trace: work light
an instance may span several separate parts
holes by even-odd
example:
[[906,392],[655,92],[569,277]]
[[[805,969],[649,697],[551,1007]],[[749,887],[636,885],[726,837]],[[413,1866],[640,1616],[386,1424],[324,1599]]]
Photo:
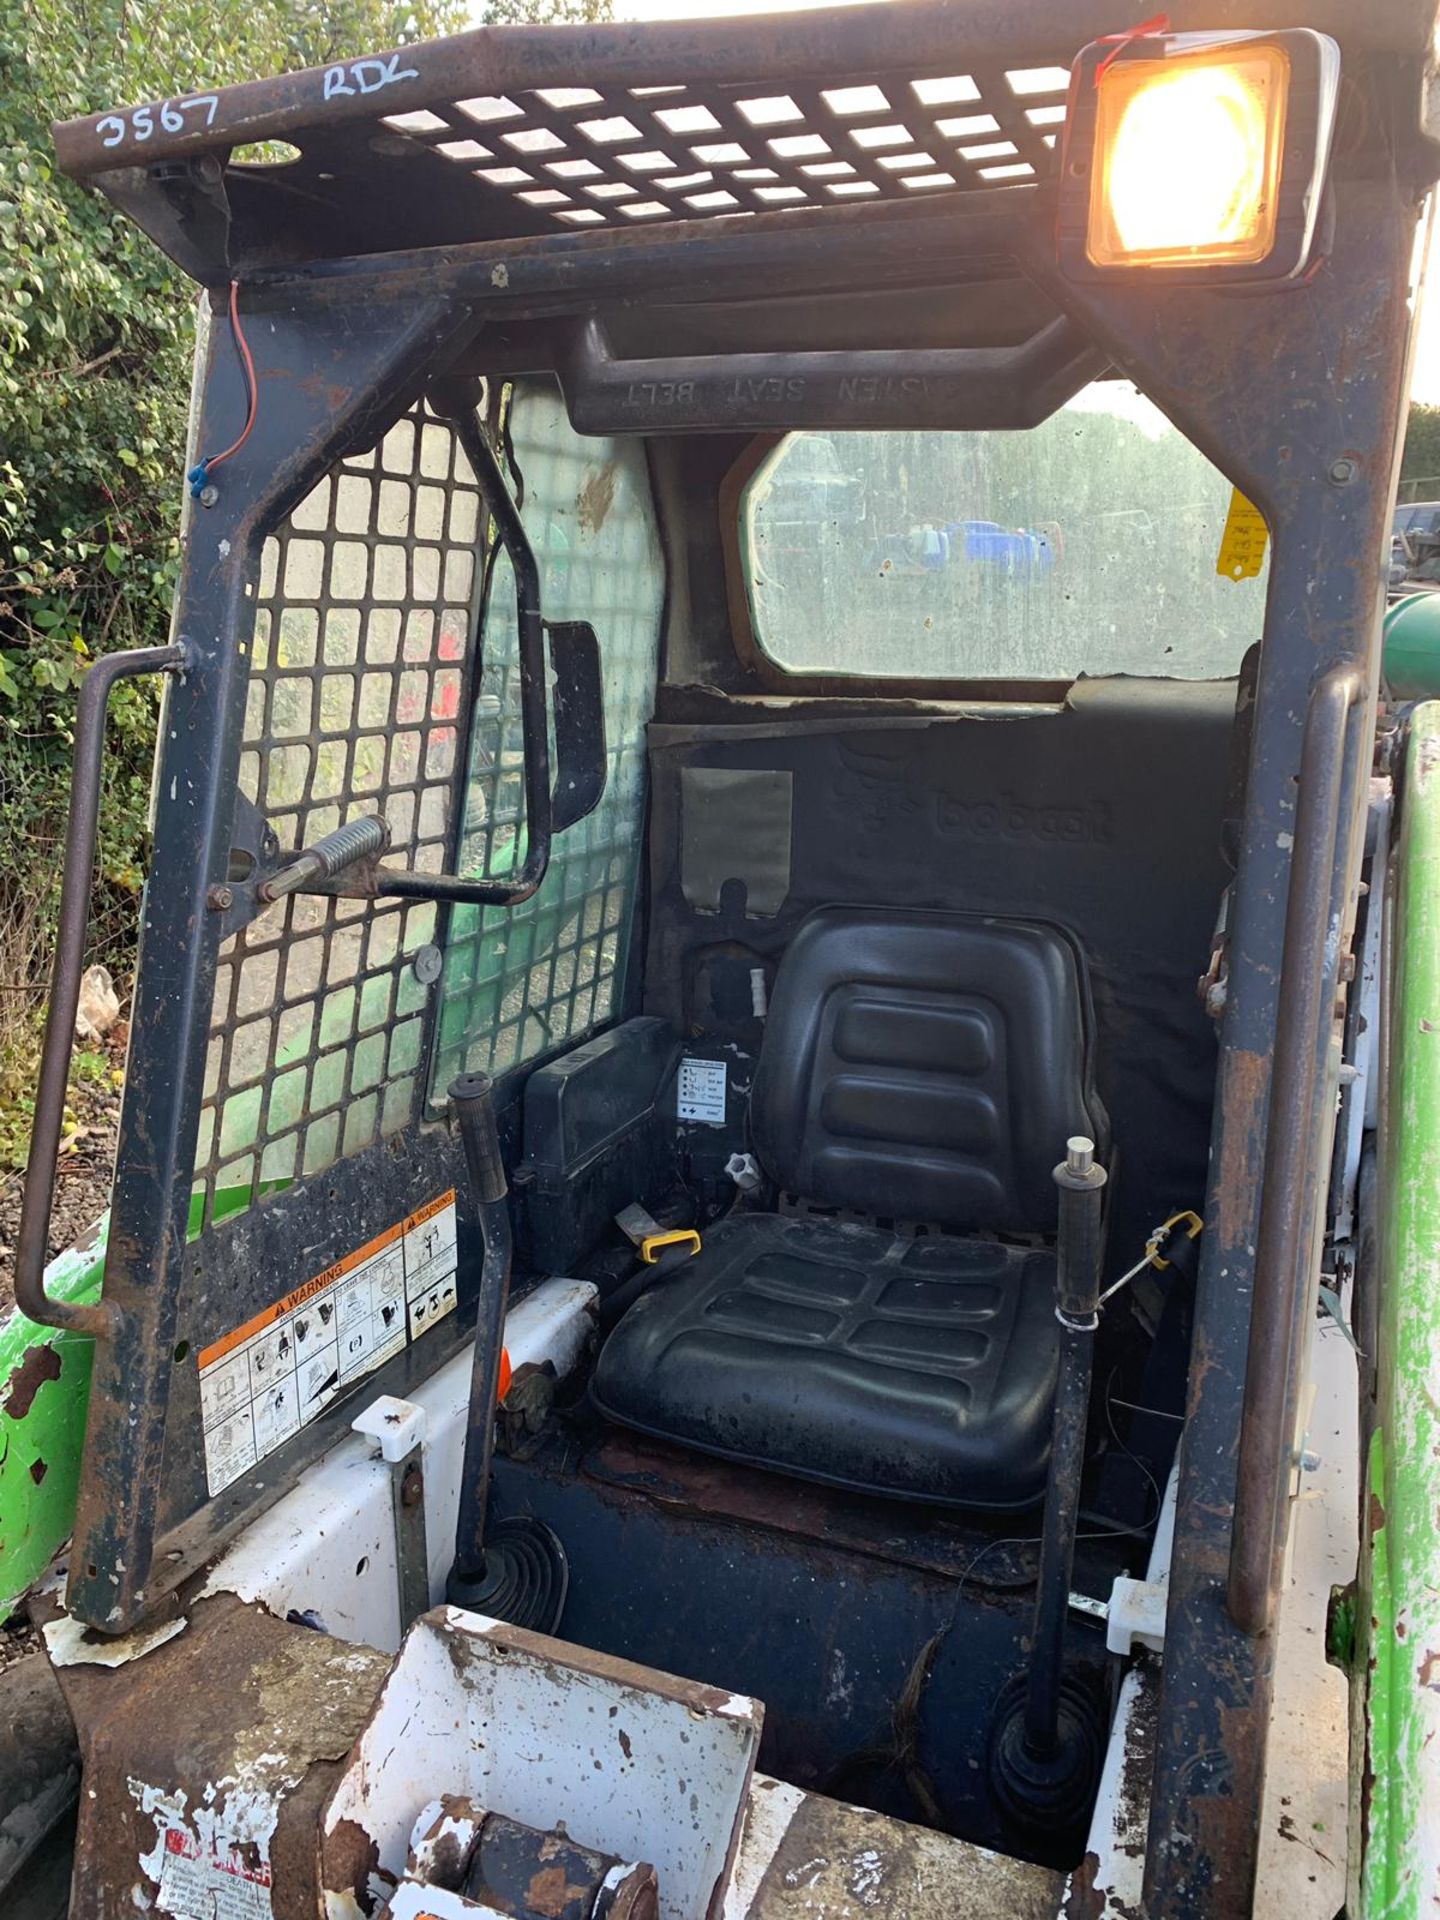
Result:
[[1072,73],[1062,164],[1059,228],[1061,265],[1074,277],[1193,277],[1224,281],[1284,281],[1303,272],[1312,259],[1338,94],[1339,50],[1332,39],[1308,29],[1233,35],[1147,35],[1089,45],[1077,58]]

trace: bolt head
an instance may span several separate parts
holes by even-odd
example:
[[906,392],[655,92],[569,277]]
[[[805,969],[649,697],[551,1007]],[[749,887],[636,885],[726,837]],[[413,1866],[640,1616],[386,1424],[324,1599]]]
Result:
[[205,508],[212,508],[217,504],[219,497],[219,488],[213,484],[207,484],[201,490],[199,496],[199,504]]
[[1334,485],[1347,485],[1355,479],[1358,469],[1356,461],[1347,457],[1343,457],[1334,461],[1329,468],[1329,478]]
[[208,889],[207,902],[212,911],[227,911],[234,905],[234,892],[230,886],[221,884]]

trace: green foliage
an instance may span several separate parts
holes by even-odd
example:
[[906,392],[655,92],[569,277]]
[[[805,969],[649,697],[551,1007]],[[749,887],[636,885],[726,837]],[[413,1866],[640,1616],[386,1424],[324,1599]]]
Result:
[[536,24],[588,24],[610,20],[613,16],[612,0],[484,0],[475,13],[476,22],[485,25]]
[[[53,165],[49,123],[102,108],[360,54],[464,26],[461,0],[144,0],[0,0],[0,816],[6,828],[0,888],[0,1054],[13,1051],[15,1010],[35,1006],[35,969],[50,945],[68,791],[75,688],[98,653],[165,640],[178,561],[178,534],[195,290],[106,199],[63,178]],[[92,942],[115,969],[128,966],[146,850],[145,827],[158,693],[155,683],[128,683],[113,697]]]
[[1440,475],[1440,405],[1416,403],[1410,406],[1401,473],[1402,481],[1433,479]]

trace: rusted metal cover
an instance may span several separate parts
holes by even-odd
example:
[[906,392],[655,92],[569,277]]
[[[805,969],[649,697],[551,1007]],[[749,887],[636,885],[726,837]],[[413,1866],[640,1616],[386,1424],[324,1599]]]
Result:
[[[185,1920],[212,1913],[226,1920],[314,1920],[319,1909],[317,1836],[320,1813],[390,1667],[389,1656],[275,1618],[228,1595],[200,1602],[182,1629],[115,1666],[94,1664],[78,1631],[56,1668],[77,1725],[84,1767],[71,1906],[72,1920],[129,1920],[150,1912]],[[94,1636],[107,1659],[115,1658],[116,1643]]]
[[879,1914],[898,1920],[1048,1920],[1060,1912],[1064,1878],[1057,1872],[857,1807],[805,1793],[781,1781],[757,1776],[752,1784],[740,1853],[721,1920],[871,1920]]

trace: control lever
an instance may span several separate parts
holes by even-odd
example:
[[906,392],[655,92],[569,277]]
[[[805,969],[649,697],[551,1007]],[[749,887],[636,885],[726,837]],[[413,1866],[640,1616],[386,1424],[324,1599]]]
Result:
[[451,1605],[542,1632],[553,1632],[559,1624],[568,1588],[568,1562],[556,1534],[531,1515],[512,1515],[486,1526],[512,1255],[507,1179],[500,1147],[491,1080],[486,1073],[460,1075],[450,1086],[449,1099],[459,1130],[483,1247],[469,1403],[456,1532],[455,1559],[447,1581],[446,1598]]
[[1078,1519],[1101,1284],[1102,1197],[1108,1174],[1095,1160],[1092,1140],[1074,1135],[1053,1175],[1060,1194],[1055,1312],[1060,1328],[1059,1368],[1053,1417],[1052,1450],[1044,1509],[1029,1671],[1001,1692],[990,1742],[990,1776],[997,1800],[1017,1824],[1055,1836],[1085,1820],[1103,1752],[1103,1727],[1088,1688],[1063,1672],[1063,1644]]

